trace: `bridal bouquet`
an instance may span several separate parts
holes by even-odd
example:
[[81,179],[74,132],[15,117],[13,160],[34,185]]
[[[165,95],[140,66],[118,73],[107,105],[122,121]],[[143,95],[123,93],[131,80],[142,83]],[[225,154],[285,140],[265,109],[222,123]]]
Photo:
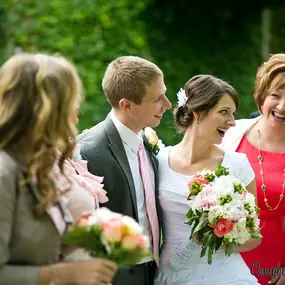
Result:
[[136,221],[130,217],[120,214],[112,212],[106,208],[100,208],[90,213],[84,214],[64,237],[64,243],[78,247],[86,250],[94,257],[102,257],[110,259],[117,263],[119,267],[125,267],[129,265],[135,264],[142,258],[146,256],[150,256],[149,245],[150,245],[149,238],[142,234],[142,229]]
[[193,225],[190,238],[199,240],[202,245],[201,258],[207,253],[208,257],[208,263],[212,264],[212,254],[222,246],[225,248],[225,253],[228,257],[232,253],[234,245],[241,245],[251,238],[261,238],[259,224],[258,213],[259,209],[256,205],[254,195],[248,192],[240,181],[229,173],[226,168],[219,166],[215,171],[203,170],[192,177],[188,184],[189,190],[188,203],[190,208],[187,214],[186,224]]

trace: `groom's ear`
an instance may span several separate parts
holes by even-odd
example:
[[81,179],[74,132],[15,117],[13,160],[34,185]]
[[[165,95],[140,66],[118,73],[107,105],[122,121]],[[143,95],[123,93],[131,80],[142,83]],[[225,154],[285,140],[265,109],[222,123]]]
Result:
[[119,101],[119,105],[120,109],[124,112],[128,112],[130,110],[131,106],[131,105],[130,101],[124,98]]

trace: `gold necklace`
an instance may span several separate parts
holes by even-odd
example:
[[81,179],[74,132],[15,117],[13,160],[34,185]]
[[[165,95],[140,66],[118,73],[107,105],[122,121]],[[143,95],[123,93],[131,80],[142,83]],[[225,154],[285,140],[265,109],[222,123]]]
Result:
[[268,200],[266,194],[266,190],[267,186],[265,184],[264,180],[263,163],[263,159],[261,155],[260,140],[260,132],[258,129],[257,133],[258,131],[258,160],[260,168],[261,182],[261,189],[262,191],[264,196],[264,200],[265,204],[268,209],[268,210],[272,211],[276,210],[279,206],[284,196],[285,182],[285,169],[283,169],[284,180],[283,181],[281,194],[280,194],[278,203],[277,204],[274,208],[272,207],[268,204]]

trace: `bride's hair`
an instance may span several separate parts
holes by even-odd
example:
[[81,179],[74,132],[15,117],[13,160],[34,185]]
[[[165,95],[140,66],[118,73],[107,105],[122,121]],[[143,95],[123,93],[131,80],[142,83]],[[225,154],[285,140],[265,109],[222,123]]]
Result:
[[187,99],[186,103],[184,105],[180,106],[177,105],[174,111],[174,118],[176,126],[179,132],[185,132],[188,126],[192,124],[194,119],[194,112],[195,112],[204,116],[215,106],[224,95],[229,95],[233,100],[235,104],[236,108],[238,108],[238,95],[235,89],[231,85],[224,81],[211,75],[196,75],[189,80],[184,86],[184,89]]
[[[76,127],[72,119],[75,108],[76,98],[81,91],[81,82],[77,73],[73,65],[64,58],[39,54],[19,54],[10,58],[0,69],[0,149],[19,149],[23,152],[26,151],[26,155],[28,171],[28,177],[27,182],[35,176],[38,182],[41,199],[35,210],[38,216],[51,204],[55,201],[60,193],[54,172],[55,165],[58,165],[63,174],[63,164],[66,158],[72,155],[75,139],[77,134]],[[23,150],[22,143],[25,142],[25,149]]]

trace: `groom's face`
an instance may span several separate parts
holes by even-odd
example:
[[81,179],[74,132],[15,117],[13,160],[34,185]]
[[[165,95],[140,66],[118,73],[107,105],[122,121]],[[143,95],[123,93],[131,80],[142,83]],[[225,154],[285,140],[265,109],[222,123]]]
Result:
[[166,110],[170,109],[172,105],[168,99],[165,94],[166,92],[166,88],[164,83],[163,78],[161,78],[150,85],[147,89],[147,94],[143,98],[141,104],[138,105],[132,102],[132,119],[138,131],[146,127],[154,127],[158,126],[163,115]]

